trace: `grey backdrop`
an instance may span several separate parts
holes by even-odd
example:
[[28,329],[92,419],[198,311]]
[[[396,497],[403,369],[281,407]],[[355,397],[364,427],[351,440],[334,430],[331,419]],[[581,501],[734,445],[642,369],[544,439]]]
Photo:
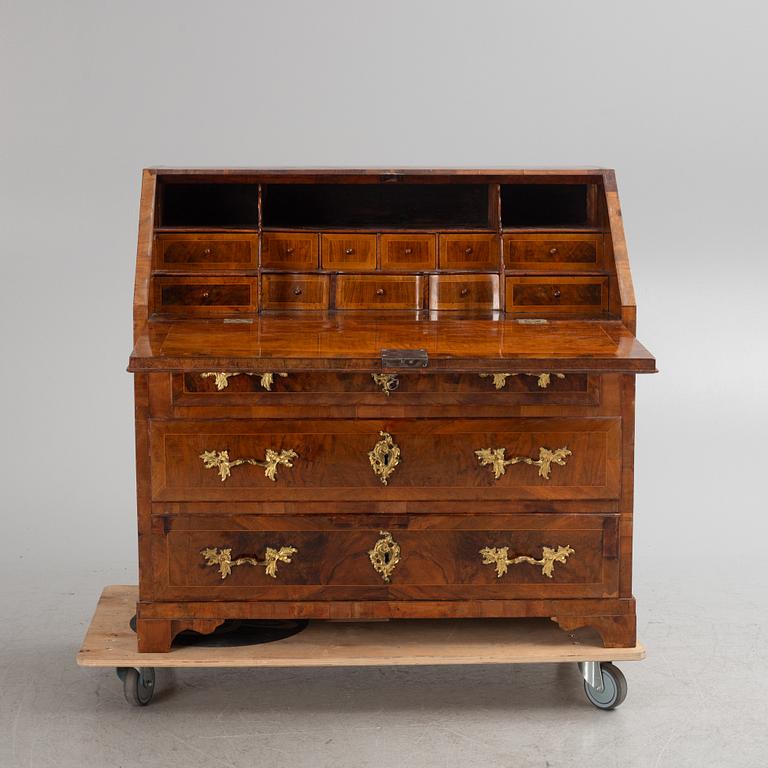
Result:
[[[131,345],[131,302],[141,167],[152,165],[606,166],[616,168],[639,307],[638,337],[657,355],[661,375],[640,377],[638,388],[636,528],[636,590],[642,631],[655,647],[650,660],[636,667],[651,712],[663,686],[675,680],[675,704],[656,724],[647,764],[704,764],[714,749],[729,747],[732,765],[756,765],[766,734],[755,726],[766,711],[754,683],[766,670],[765,548],[768,512],[765,496],[768,365],[766,351],[766,105],[765,4],[680,2],[339,2],[45,2],[0,1],[0,76],[2,84],[0,203],[2,390],[0,592],[4,643],[18,651],[3,667],[24,692],[28,670],[20,661],[40,637],[68,665],[101,584],[135,580],[134,470],[131,376],[124,371]],[[45,765],[34,729],[56,734],[54,713],[30,697],[0,704],[1,764]],[[740,709],[727,730],[714,710],[704,722],[691,713],[722,695],[729,680]],[[464,742],[448,739],[429,752],[436,766],[462,759]],[[88,764],[86,750],[71,746],[58,757]],[[368,741],[350,739],[348,746],[364,762]],[[95,681],[72,669],[66,685]],[[717,665],[723,678],[695,681]],[[691,732],[705,751],[694,762]],[[488,735],[491,755],[508,753]],[[46,701],[67,701],[58,688]]]

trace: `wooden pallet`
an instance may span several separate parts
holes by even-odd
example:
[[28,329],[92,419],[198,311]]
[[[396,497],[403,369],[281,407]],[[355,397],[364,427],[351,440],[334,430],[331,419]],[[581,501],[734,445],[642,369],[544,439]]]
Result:
[[394,620],[382,622],[314,622],[297,634],[275,642],[237,647],[187,646],[172,649],[169,653],[137,653],[136,638],[128,624],[135,611],[138,587],[118,585],[105,587],[77,658],[79,666],[100,667],[286,667],[498,664],[642,660],[646,650],[639,644],[631,648],[603,648],[596,633],[587,629],[566,633],[547,619]]

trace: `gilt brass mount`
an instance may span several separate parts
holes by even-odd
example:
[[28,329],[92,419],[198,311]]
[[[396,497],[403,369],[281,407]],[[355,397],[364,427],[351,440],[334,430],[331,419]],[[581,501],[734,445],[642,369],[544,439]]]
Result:
[[291,449],[278,451],[271,449],[266,449],[264,462],[253,458],[246,458],[230,460],[227,451],[205,451],[199,455],[204,464],[206,469],[216,468],[223,483],[231,474],[231,468],[246,464],[263,467],[265,476],[271,480],[276,482],[278,465],[282,465],[289,468],[293,467],[292,459],[298,459],[298,454]]
[[389,583],[392,573],[397,565],[400,561],[400,546],[394,541],[390,532],[381,530],[380,535],[381,537],[376,543],[372,549],[368,551],[369,558],[375,571],[380,574],[385,583]]
[[479,374],[481,378],[492,378],[494,386],[498,391],[505,387],[509,377],[523,375],[537,378],[538,387],[545,389],[550,385],[552,376],[559,379],[566,379],[565,374],[557,373],[542,372],[540,373],[527,373],[523,374],[515,373],[483,373]]
[[299,551],[294,547],[288,546],[275,549],[268,546],[265,550],[264,561],[259,561],[256,557],[245,556],[239,557],[233,560],[231,556],[232,548],[204,548],[200,553],[208,566],[217,566],[222,579],[226,579],[231,573],[233,566],[251,565],[257,567],[264,567],[266,575],[276,579],[278,562],[292,563],[292,556]]
[[554,565],[557,561],[565,565],[567,558],[575,552],[570,546],[559,546],[555,549],[544,546],[542,550],[542,557],[538,559],[524,555],[508,558],[508,547],[494,548],[486,547],[478,551],[483,559],[483,564],[495,566],[498,579],[507,573],[509,565],[516,565],[522,563],[542,566],[542,575],[552,579]]
[[[201,378],[214,378],[214,382],[217,390],[221,391],[227,388],[229,378],[241,375],[240,372],[234,372],[230,373],[224,372],[204,372],[200,374]],[[253,376],[258,376],[260,380],[260,386],[267,391],[271,391],[275,376],[284,378],[289,375],[285,372],[274,372],[256,373],[244,372],[242,375]]]
[[380,480],[382,484],[387,485],[390,477],[400,462],[400,450],[389,433],[380,431],[381,438],[375,445],[368,455],[371,466],[375,474]]
[[515,456],[510,459],[505,460],[505,448],[487,448],[474,451],[482,466],[491,466],[495,479],[499,479],[506,471],[506,466],[522,463],[539,467],[538,476],[548,480],[550,477],[551,465],[556,464],[560,466],[565,466],[567,459],[573,453],[566,447],[559,448],[554,451],[544,447],[540,447],[538,461],[526,456]]
[[399,386],[399,379],[397,374],[381,374],[373,373],[371,375],[375,384],[380,387],[386,396],[389,396],[391,392],[396,390]]

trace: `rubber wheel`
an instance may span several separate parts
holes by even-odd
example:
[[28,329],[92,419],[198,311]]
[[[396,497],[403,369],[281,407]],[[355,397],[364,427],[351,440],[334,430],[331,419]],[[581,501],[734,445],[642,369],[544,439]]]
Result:
[[626,698],[628,685],[624,674],[613,664],[608,662],[601,665],[604,687],[603,691],[598,692],[584,680],[584,688],[587,699],[597,708],[605,710],[610,710],[619,706]]
[[134,706],[145,706],[149,704],[153,696],[155,684],[155,673],[154,668],[144,668],[138,669],[130,667],[118,669],[118,676],[122,679],[125,698],[128,703]]

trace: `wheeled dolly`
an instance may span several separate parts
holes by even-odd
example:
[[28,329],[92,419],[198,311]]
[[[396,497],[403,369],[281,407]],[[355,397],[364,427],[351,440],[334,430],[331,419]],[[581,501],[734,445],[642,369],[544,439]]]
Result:
[[568,634],[546,619],[418,620],[394,620],[386,622],[311,622],[305,630],[279,641],[256,645],[218,647],[210,643],[179,647],[168,653],[137,653],[135,635],[129,625],[136,605],[137,589],[134,585],[105,587],[77,658],[79,666],[114,667],[123,684],[126,699],[131,705],[142,706],[149,704],[155,691],[155,667],[285,667],[548,663],[571,662],[578,664],[588,701],[601,710],[617,708],[627,696],[627,680],[613,662],[645,659],[644,647],[605,649],[591,631],[582,629]]

